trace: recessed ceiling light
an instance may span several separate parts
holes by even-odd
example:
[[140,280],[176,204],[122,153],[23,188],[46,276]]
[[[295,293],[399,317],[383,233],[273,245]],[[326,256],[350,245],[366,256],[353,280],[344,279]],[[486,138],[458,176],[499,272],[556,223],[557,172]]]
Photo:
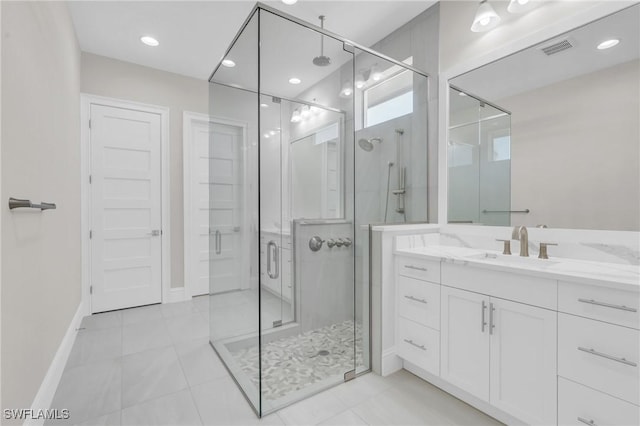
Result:
[[269,106],[269,105],[265,103],[261,103],[263,104],[260,104],[260,107],[264,108],[268,108]]
[[271,138],[270,137],[269,133],[265,133],[263,136],[265,137],[263,138],[269,139],[267,138]]
[[615,46],[621,41],[618,39],[610,39],[600,43],[597,47],[597,49],[602,50],[610,48]]
[[463,92],[459,92],[459,96],[467,96],[467,94]]
[[237,66],[236,65],[236,64],[233,60],[229,59],[225,59],[222,61],[222,65],[229,68]]
[[298,0],[282,0],[283,3],[288,5],[292,5],[298,2],[296,1]]
[[293,77],[294,78],[290,78],[289,81],[290,84],[296,85],[301,83],[301,80],[299,78]]
[[142,36],[140,39],[141,42],[148,46],[155,47],[159,45],[159,44],[158,40],[150,36]]

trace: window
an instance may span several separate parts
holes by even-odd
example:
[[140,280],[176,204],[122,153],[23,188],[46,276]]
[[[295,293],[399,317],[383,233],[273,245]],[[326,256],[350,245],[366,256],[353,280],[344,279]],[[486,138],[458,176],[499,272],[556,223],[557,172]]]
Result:
[[510,135],[495,137],[492,140],[491,161],[497,161],[510,160]]
[[365,127],[373,126],[413,112],[413,73],[407,70],[399,73],[369,88],[364,91],[365,115]]

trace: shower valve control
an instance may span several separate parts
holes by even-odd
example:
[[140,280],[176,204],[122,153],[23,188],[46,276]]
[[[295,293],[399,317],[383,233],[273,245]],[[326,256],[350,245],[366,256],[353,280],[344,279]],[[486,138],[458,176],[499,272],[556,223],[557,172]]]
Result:
[[319,236],[313,236],[309,241],[309,247],[311,251],[316,252],[320,250],[321,249],[324,242]]
[[329,248],[338,247],[350,247],[353,243],[352,239],[347,237],[343,238],[340,238],[324,240],[318,236],[313,236],[309,241],[309,247],[311,251],[316,252],[320,250],[325,242]]

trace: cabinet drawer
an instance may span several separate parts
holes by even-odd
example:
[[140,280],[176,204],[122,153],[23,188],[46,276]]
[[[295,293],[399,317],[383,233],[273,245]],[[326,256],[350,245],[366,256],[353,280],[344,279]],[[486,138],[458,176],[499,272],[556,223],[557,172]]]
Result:
[[396,268],[397,274],[408,277],[440,284],[440,261],[432,261],[406,257],[398,257],[397,259]]
[[639,404],[640,391],[638,362],[639,354],[639,334],[637,330],[570,315],[560,313],[558,319],[558,374],[564,377],[632,403]]
[[434,375],[439,375],[440,361],[439,332],[411,321],[403,318],[398,318],[398,355],[402,358],[410,362]]
[[557,281],[555,280],[519,274],[463,265],[455,265],[443,262],[441,274],[443,285],[528,304],[553,310],[557,310]]
[[590,423],[599,426],[628,426],[640,424],[639,407],[592,389],[559,377],[558,386],[559,395],[558,416],[558,426],[564,426],[568,425],[583,426]]
[[400,316],[418,323],[432,328],[438,330],[440,322],[440,285],[422,281],[402,276],[397,276],[398,296],[398,312]]
[[638,329],[640,328],[640,293],[581,284],[560,281],[558,291],[558,311],[569,313]]

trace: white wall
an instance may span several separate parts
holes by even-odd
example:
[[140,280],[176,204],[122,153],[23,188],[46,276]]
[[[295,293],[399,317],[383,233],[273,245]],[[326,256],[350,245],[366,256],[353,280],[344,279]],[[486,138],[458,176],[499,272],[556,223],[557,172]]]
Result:
[[511,177],[512,209],[531,209],[531,214],[512,216],[512,223],[528,225],[545,224],[553,228],[620,230],[640,231],[640,129],[639,125],[640,61],[636,60],[497,101],[502,106],[511,111],[512,127],[511,148],[512,162]]
[[171,286],[175,288],[184,286],[184,265],[183,256],[184,246],[183,183],[183,121],[183,111],[187,111],[208,114],[208,99],[209,87],[206,81],[182,76],[130,63],[82,52],[82,67],[81,90],[86,93],[170,107],[170,159],[171,245],[172,260],[171,269]]
[[596,1],[583,0],[577,1],[555,1],[543,0],[539,6],[525,14],[511,14],[506,10],[509,3],[507,0],[491,0],[491,4],[502,19],[500,25],[491,31],[483,33],[474,33],[469,30],[479,3],[475,0],[463,0],[459,1],[444,1],[440,3],[440,70],[444,71],[454,69],[464,64],[470,64],[482,57],[483,61],[475,66],[479,66],[487,62],[483,57],[489,57],[495,53],[495,59],[505,55],[500,51],[507,45],[514,45],[519,43],[521,48],[540,42],[552,36],[543,34],[554,33],[559,34],[581,24],[572,23],[578,15],[584,17],[584,23],[594,20],[634,3],[633,1],[604,0]]
[[[80,53],[67,6],[61,2],[2,2],[2,163],[0,213],[2,225],[2,343],[2,408],[26,408],[30,407],[65,333],[80,303],[80,188],[79,135]],[[9,211],[6,203],[9,196],[56,203],[58,208],[51,211]]]

